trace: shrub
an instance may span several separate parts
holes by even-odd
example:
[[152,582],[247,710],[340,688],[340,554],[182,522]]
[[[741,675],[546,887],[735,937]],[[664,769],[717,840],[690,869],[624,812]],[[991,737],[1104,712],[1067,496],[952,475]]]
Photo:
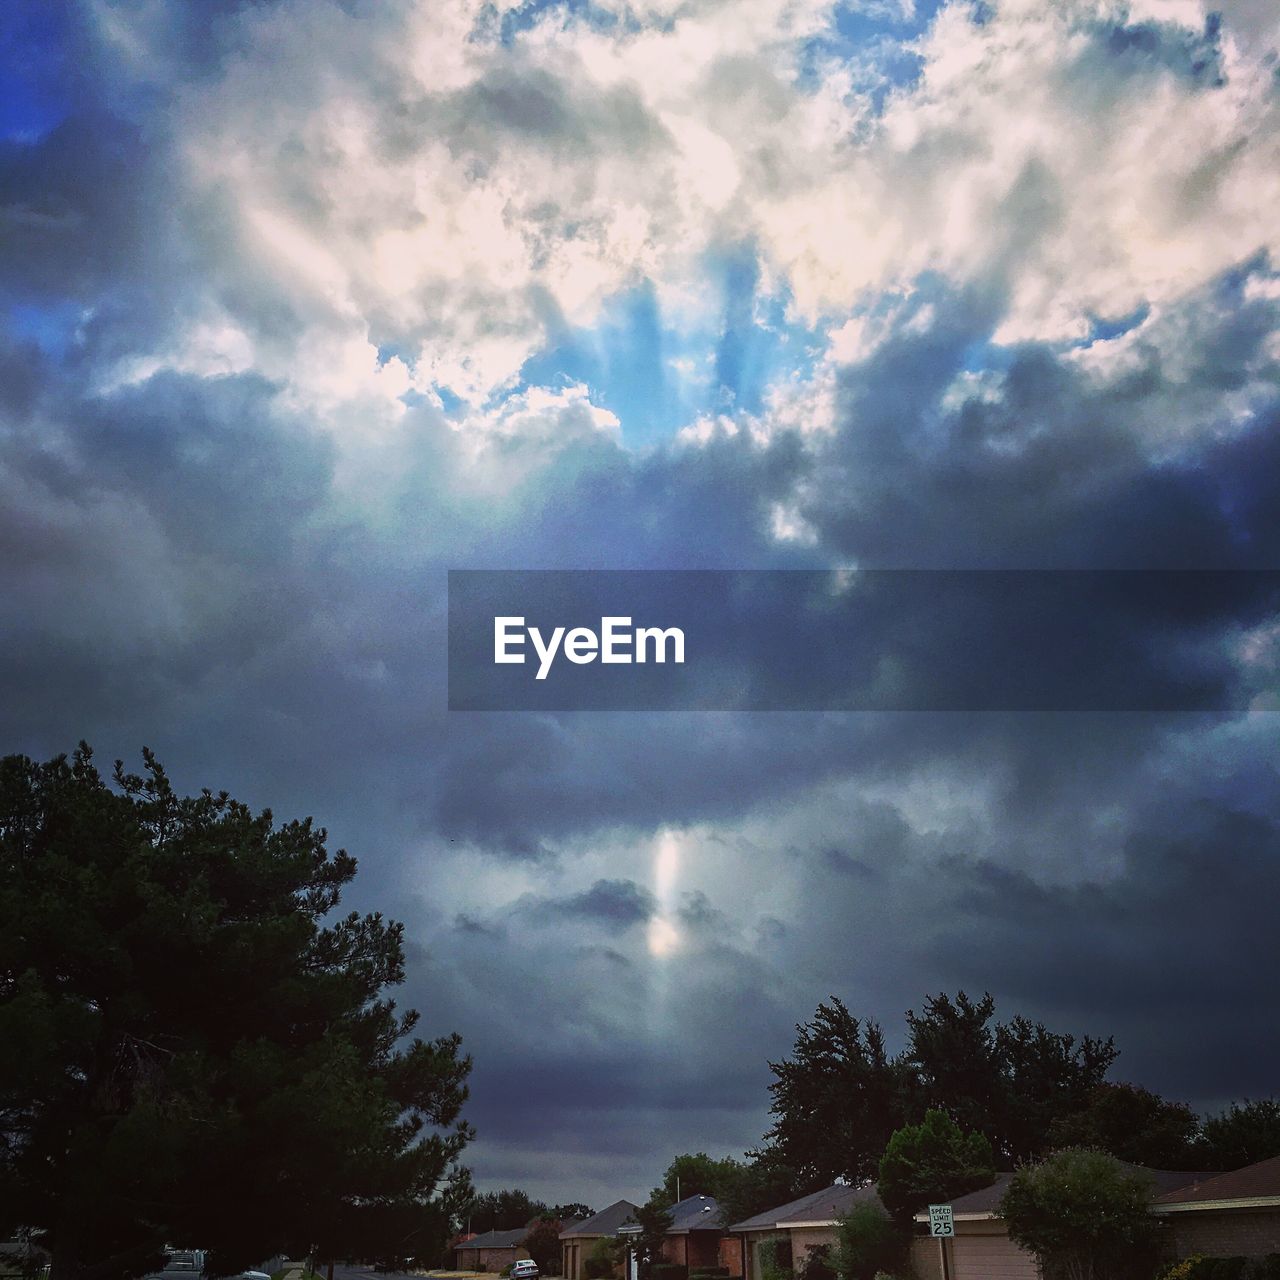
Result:
[[1280,1254],[1270,1254],[1261,1257],[1246,1258],[1242,1256],[1220,1257],[1205,1257],[1198,1255],[1170,1264],[1160,1272],[1159,1280],[1280,1280]]
[[688,1280],[688,1268],[681,1264],[665,1262],[656,1262],[650,1265],[649,1272],[650,1280]]
[[692,1268],[689,1273],[689,1280],[729,1280],[730,1272],[727,1267],[719,1266]]
[[1009,1226],[1010,1238],[1037,1256],[1046,1280],[1123,1280],[1127,1277],[1148,1276],[1154,1271],[1154,1252],[1158,1224],[1149,1212],[1152,1183],[1106,1153],[1084,1149],[1066,1149],[1035,1165],[1023,1167],[1015,1174],[1001,1202],[1000,1213]]
[[880,1272],[893,1274],[904,1267],[909,1243],[907,1234],[877,1205],[864,1203],[856,1206],[837,1223],[837,1244],[829,1261],[841,1280],[872,1280]]
[[802,1280],[837,1280],[835,1271],[831,1264],[829,1256],[829,1245],[811,1245],[807,1247],[806,1254],[797,1269],[797,1276]]
[[766,1239],[759,1246],[762,1280],[789,1280],[792,1274],[793,1263],[792,1248],[789,1236],[779,1236]]
[[615,1274],[615,1265],[611,1257],[599,1257],[592,1253],[587,1256],[584,1261],[584,1270],[587,1280],[607,1280]]

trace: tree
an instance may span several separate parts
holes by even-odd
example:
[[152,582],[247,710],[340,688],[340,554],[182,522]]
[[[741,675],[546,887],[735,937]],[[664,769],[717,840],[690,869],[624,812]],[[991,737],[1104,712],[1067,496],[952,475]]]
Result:
[[841,1175],[857,1182],[874,1177],[887,1140],[898,1127],[919,1122],[931,1107],[948,1112],[962,1128],[984,1133],[1003,1167],[1047,1153],[1055,1120],[1081,1110],[1117,1056],[1113,1041],[1061,1034],[1019,1016],[999,1024],[991,995],[973,1001],[963,990],[954,997],[944,994],[927,997],[921,1012],[907,1012],[908,1045],[905,1054],[890,1057],[879,1025],[853,1017],[838,999],[819,1005],[813,1021],[799,1026],[792,1057],[771,1065],[774,1122],[764,1145],[776,1166],[792,1170],[794,1196],[816,1189]]
[[866,1203],[856,1205],[837,1222],[837,1243],[829,1261],[841,1280],[873,1280],[878,1273],[894,1274],[905,1264],[910,1238],[878,1205]]
[[628,1251],[634,1252],[641,1280],[647,1280],[654,1262],[659,1261],[666,1231],[670,1229],[673,1220],[661,1198],[652,1198],[644,1205],[639,1207],[634,1217],[638,1231],[619,1237],[620,1250],[624,1253]]
[[19,755],[0,760],[0,1226],[36,1228],[52,1251],[52,1280],[120,1280],[149,1270],[165,1241],[197,1241],[210,1249],[215,1270],[235,1271],[280,1249],[360,1254],[373,1236],[442,1237],[447,1224],[433,1193],[471,1134],[458,1120],[470,1067],[457,1036],[409,1040],[419,1015],[399,1012],[385,993],[404,978],[402,927],[375,915],[332,916],[357,864],[346,851],[328,852],[325,832],[306,821],[275,825],[269,810],[256,815],[225,793],[178,797],[152,753],[144,751],[145,776],[115,770],[113,788],[102,779],[84,746],[41,765]]
[[879,1025],[854,1018],[838,998],[819,1005],[811,1023],[799,1024],[792,1057],[769,1065],[776,1078],[770,1086],[775,1123],[766,1136],[780,1163],[796,1171],[796,1195],[820,1188],[842,1175],[858,1182],[873,1176],[888,1137],[907,1119],[909,1073],[901,1060],[889,1057]]
[[1124,1161],[1161,1169],[1186,1169],[1196,1164],[1193,1143],[1197,1129],[1197,1118],[1186,1104],[1168,1101],[1139,1086],[1122,1083],[1103,1083],[1094,1089],[1080,1112],[1056,1118],[1050,1135],[1055,1146],[1081,1146],[1105,1151]]
[[1193,1159],[1199,1168],[1230,1170],[1280,1155],[1280,1103],[1275,1098],[1231,1104],[1224,1112],[1204,1119],[1194,1148]]
[[796,1171],[782,1161],[776,1147],[766,1144],[760,1149],[747,1153],[747,1160],[739,1165],[734,1176],[724,1180],[716,1195],[724,1223],[728,1226],[741,1222],[771,1207],[785,1203],[799,1196],[800,1181]]
[[662,1184],[651,1193],[651,1199],[663,1199],[668,1206],[692,1195],[708,1195],[718,1200],[726,1193],[731,1194],[742,1176],[744,1165],[732,1157],[715,1159],[702,1152],[694,1154],[685,1154],[675,1157],[665,1172]]
[[560,1219],[550,1216],[545,1216],[537,1219],[530,1228],[522,1243],[530,1256],[538,1265],[540,1272],[545,1275],[553,1275],[558,1274],[561,1257],[559,1235],[563,1227]]
[[992,1122],[992,1142],[1007,1167],[1039,1157],[1056,1145],[1052,1129],[1056,1120],[1073,1115],[1085,1107],[1091,1094],[1099,1087],[1118,1054],[1112,1038],[1076,1037],[1050,1030],[1019,1015],[995,1027],[995,1049],[1001,1077],[997,1113]]
[[546,1204],[533,1198],[521,1189],[505,1189],[479,1194],[473,1198],[467,1212],[471,1231],[478,1233],[499,1230],[513,1230],[531,1225],[536,1219],[549,1215],[550,1211]]
[[1010,1237],[1037,1257],[1046,1280],[1125,1280],[1149,1275],[1158,1227],[1149,1209],[1153,1188],[1150,1179],[1103,1152],[1069,1148],[1036,1165],[1025,1166],[1015,1174],[1001,1202],[1000,1213],[1008,1225]]
[[1098,1086],[1117,1055],[1113,1042],[1052,1032],[1043,1025],[1018,1016],[1004,1025],[994,1021],[995,1003],[989,992],[975,1002],[961,990],[954,999],[944,994],[926,998],[923,1013],[908,1012],[909,1061],[916,1072],[923,1106],[943,1108],[964,1128],[984,1132],[1005,1167],[1046,1153],[1052,1145],[1051,1132],[1054,1121],[1083,1107],[1091,1090]]
[[915,1213],[926,1204],[942,1202],[989,1185],[995,1180],[996,1172],[990,1143],[981,1133],[964,1134],[951,1118],[939,1110],[930,1110],[919,1125],[907,1126],[896,1131],[889,1140],[879,1167],[878,1193],[890,1215],[904,1228],[908,1227]]
[[594,1211],[588,1206],[581,1202],[571,1202],[567,1204],[557,1205],[552,1208],[549,1216],[559,1219],[563,1222],[583,1220],[592,1216]]

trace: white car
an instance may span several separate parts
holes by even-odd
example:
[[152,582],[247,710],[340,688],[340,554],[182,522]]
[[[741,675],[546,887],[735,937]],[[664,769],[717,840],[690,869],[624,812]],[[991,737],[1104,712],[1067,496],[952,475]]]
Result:
[[539,1269],[537,1263],[531,1259],[519,1259],[512,1264],[510,1275],[513,1280],[535,1280],[539,1275]]

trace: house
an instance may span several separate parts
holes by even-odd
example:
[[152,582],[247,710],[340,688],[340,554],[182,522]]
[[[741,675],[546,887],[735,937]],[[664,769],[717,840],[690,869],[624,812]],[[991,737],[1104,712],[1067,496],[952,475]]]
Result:
[[1280,1156],[1227,1173],[1197,1176],[1197,1181],[1158,1196],[1152,1210],[1168,1224],[1169,1251],[1178,1259],[1197,1254],[1220,1257],[1239,1256],[1255,1257],[1280,1252]]
[[507,1265],[520,1258],[526,1258],[530,1256],[522,1244],[528,1232],[528,1226],[511,1230],[491,1231],[472,1236],[455,1246],[455,1266],[460,1270],[499,1272]]
[[665,1233],[661,1259],[692,1269],[728,1265],[721,1261],[721,1242],[725,1234],[723,1219],[717,1201],[709,1195],[694,1195],[683,1199],[669,1208],[672,1223]]
[[639,1207],[626,1200],[619,1200],[596,1214],[567,1227],[560,1232],[561,1252],[561,1274],[568,1280],[586,1280],[585,1261],[602,1240],[616,1239],[620,1228],[632,1220]]
[[[923,1237],[913,1241],[912,1262],[919,1280],[944,1280],[942,1249],[946,1248],[947,1280],[1038,1280],[1040,1273],[1035,1257],[1009,1238],[1007,1226],[999,1214],[999,1207],[1013,1174],[1003,1172],[991,1186],[951,1200],[955,1234],[949,1242]],[[1146,1174],[1154,1181],[1157,1198],[1209,1175],[1190,1172],[1155,1170],[1127,1164],[1130,1170]],[[916,1214],[915,1220],[919,1225],[929,1222],[926,1211]]]
[[782,1239],[788,1246],[797,1267],[810,1250],[833,1246],[836,1240],[837,1221],[859,1203],[881,1204],[874,1186],[857,1187],[838,1183],[759,1214],[728,1227],[741,1243],[742,1273],[744,1280],[760,1280],[763,1270],[760,1248],[767,1240]]

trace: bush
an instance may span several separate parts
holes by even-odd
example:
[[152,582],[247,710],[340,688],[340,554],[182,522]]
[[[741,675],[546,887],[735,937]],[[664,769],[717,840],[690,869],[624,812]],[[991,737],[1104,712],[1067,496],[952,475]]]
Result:
[[802,1280],[837,1280],[836,1273],[829,1258],[829,1245],[811,1245],[807,1247],[806,1254],[797,1269],[797,1276]]
[[588,1280],[608,1280],[617,1274],[616,1242],[603,1237],[598,1239],[584,1260],[584,1274]]
[[654,1262],[649,1269],[650,1280],[688,1280],[688,1269],[685,1265],[666,1262]]
[[1037,1256],[1045,1280],[1122,1280],[1154,1273],[1157,1222],[1148,1211],[1153,1187],[1148,1176],[1136,1173],[1107,1153],[1084,1149],[1066,1149],[1035,1165],[1023,1167],[1015,1174],[1001,1202],[1000,1214],[1008,1224],[1010,1238]]
[[864,1203],[856,1206],[837,1223],[837,1245],[829,1261],[841,1280],[873,1280],[877,1273],[895,1274],[905,1266],[910,1237],[877,1205]]
[[730,1272],[727,1267],[719,1266],[692,1268],[689,1273],[689,1280],[729,1280]]
[[792,1274],[793,1260],[790,1236],[778,1236],[764,1240],[759,1246],[762,1280],[789,1280]]
[[1280,1280],[1280,1254],[1270,1254],[1262,1257],[1250,1258],[1239,1256],[1216,1258],[1196,1255],[1169,1265],[1160,1272],[1159,1280]]

